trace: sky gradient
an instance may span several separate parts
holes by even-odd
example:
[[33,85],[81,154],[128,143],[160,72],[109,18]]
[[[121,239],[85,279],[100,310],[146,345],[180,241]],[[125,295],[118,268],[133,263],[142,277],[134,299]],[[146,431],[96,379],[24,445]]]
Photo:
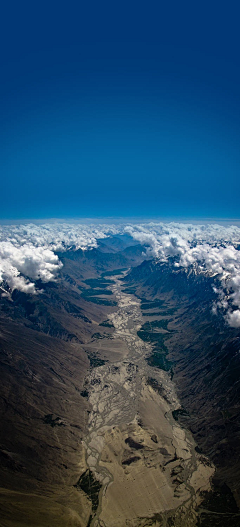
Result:
[[1,148],[0,166],[2,186],[0,219],[21,218],[133,216],[239,218],[240,164],[240,62],[239,11],[237,3],[215,3],[172,2],[165,6],[161,3],[92,3],[87,7],[80,2],[34,5],[26,2],[13,4],[4,7],[1,32],[1,128],[0,132]]

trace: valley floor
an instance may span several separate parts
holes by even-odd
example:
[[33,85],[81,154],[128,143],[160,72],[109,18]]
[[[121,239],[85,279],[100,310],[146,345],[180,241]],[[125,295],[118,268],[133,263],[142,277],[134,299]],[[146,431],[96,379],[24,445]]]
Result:
[[91,369],[85,384],[91,406],[88,424],[89,431],[83,442],[85,453],[85,463],[82,468],[83,474],[78,483],[78,489],[87,493],[92,502],[92,513],[87,526],[116,527],[137,527],[150,525],[159,526],[192,527],[197,525],[197,510],[202,500],[201,492],[210,489],[210,481],[215,469],[208,458],[197,453],[193,437],[173,419],[172,412],[181,408],[168,372],[149,366],[145,359],[151,353],[151,346],[140,339],[137,333],[143,323],[139,300],[134,295],[123,293],[121,281],[115,276],[114,285],[110,286],[118,303],[118,310],[109,316],[115,330],[111,338],[102,338],[91,344],[91,348],[95,348],[97,354],[106,360],[105,364]]

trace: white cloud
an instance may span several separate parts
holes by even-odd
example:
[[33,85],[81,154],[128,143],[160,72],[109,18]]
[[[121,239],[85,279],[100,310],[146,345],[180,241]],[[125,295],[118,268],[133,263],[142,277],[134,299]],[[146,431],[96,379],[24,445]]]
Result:
[[230,326],[237,328],[240,327],[240,310],[238,309],[232,312],[229,311],[227,315],[227,319]]
[[12,291],[16,289],[33,294],[37,292],[35,286],[35,280],[40,279],[44,282],[55,280],[62,265],[55,251],[65,251],[70,248],[86,250],[84,249],[97,247],[97,239],[106,237],[110,233],[115,234],[119,231],[115,226],[99,225],[81,225],[64,223],[60,224],[51,224],[38,225],[32,224],[6,226],[0,228],[0,282],[5,281]]
[[31,282],[40,278],[43,282],[54,280],[58,271],[62,265],[57,256],[52,250],[42,247],[36,247],[32,244],[28,243],[24,243],[21,247],[14,245],[11,241],[0,242],[0,279],[6,281],[11,290],[17,289],[29,293],[36,293],[34,282]]
[[71,224],[65,223],[32,224],[5,226],[0,227],[0,280],[6,282],[12,291],[16,288],[29,293],[36,293],[35,282],[39,277],[44,282],[55,280],[62,265],[55,252],[71,249],[84,249],[97,247],[98,239],[117,233],[128,233],[143,245],[143,249],[147,256],[157,258],[163,261],[167,261],[169,257],[176,257],[175,266],[184,267],[194,266],[195,272],[218,276],[222,286],[215,291],[218,298],[213,307],[214,312],[222,311],[228,323],[234,327],[240,327],[240,251],[238,250],[240,242],[240,228],[234,225],[226,226],[215,224],[199,224],[152,222],[146,223],[110,224]]
[[170,222],[172,223],[153,223],[134,226],[126,226],[125,229],[135,239],[149,246],[146,250],[146,254],[160,259],[162,261],[166,261],[170,257],[177,257],[175,267],[186,267],[193,266],[198,273],[206,273],[212,276],[217,276],[222,284],[222,288],[215,291],[220,297],[213,307],[214,314],[219,310],[224,311],[226,320],[232,327],[240,327],[240,320],[238,314],[238,310],[232,311],[231,304],[240,308],[240,253],[239,249],[240,239],[240,229],[234,225],[226,227],[221,225],[213,224],[196,225]]

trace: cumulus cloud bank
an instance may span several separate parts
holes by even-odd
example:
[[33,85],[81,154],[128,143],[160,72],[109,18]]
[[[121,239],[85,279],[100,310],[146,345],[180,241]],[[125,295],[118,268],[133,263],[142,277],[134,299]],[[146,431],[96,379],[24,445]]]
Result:
[[71,248],[75,250],[80,248],[84,250],[88,248],[92,248],[97,246],[97,239],[106,237],[110,233],[114,234],[118,230],[113,226],[97,226],[72,225],[65,223],[60,224],[50,224],[40,225],[30,224],[0,227],[0,280],[2,287],[3,294],[8,294],[4,287],[5,282],[12,292],[15,289],[28,293],[36,294],[35,280],[40,279],[45,282],[55,280],[62,265],[55,251],[65,251]]
[[240,229],[234,225],[226,227],[218,224],[211,224],[197,225],[178,223],[150,223],[146,225],[128,226],[124,229],[135,239],[148,246],[146,250],[147,255],[166,261],[170,257],[176,257],[175,267],[193,267],[196,273],[206,273],[212,276],[217,276],[222,285],[221,289],[214,288],[218,298],[213,307],[213,312],[217,314],[218,310],[223,313],[228,323],[233,327],[240,327]]
[[21,247],[14,245],[12,241],[0,242],[0,280],[7,283],[11,290],[17,289],[29,293],[36,293],[35,284],[31,280],[41,279],[44,283],[54,279],[62,264],[52,250],[45,247],[37,247],[30,243],[24,243]]
[[140,242],[147,257],[167,261],[169,257],[175,257],[175,266],[185,268],[191,267],[198,273],[205,273],[213,276],[217,276],[221,284],[221,288],[215,288],[216,301],[213,307],[213,312],[222,312],[230,325],[234,327],[240,327],[240,229],[236,225],[224,226],[216,224],[211,224],[161,223],[150,222],[139,224],[118,224],[114,225],[102,224],[87,225],[83,224],[56,223],[39,225],[33,224],[0,227],[0,279],[4,295],[4,282],[11,290],[18,289],[27,293],[37,294],[35,282],[38,278],[45,282],[55,280],[62,265],[56,253],[58,251],[85,249],[97,247],[98,240],[113,234],[127,233]]

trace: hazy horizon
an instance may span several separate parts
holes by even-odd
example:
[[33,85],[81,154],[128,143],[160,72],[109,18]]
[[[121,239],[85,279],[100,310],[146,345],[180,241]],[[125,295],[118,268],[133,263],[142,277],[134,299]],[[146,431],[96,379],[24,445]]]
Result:
[[171,216],[167,217],[155,216],[114,216],[72,217],[61,217],[23,218],[10,218],[0,219],[0,225],[10,225],[37,224],[41,225],[54,223],[59,224],[67,223],[68,224],[86,224],[112,223],[116,224],[123,223],[149,223],[153,222],[160,223],[173,223],[206,224],[215,224],[224,225],[228,224],[238,226],[240,227],[240,218],[203,217],[190,217]]

